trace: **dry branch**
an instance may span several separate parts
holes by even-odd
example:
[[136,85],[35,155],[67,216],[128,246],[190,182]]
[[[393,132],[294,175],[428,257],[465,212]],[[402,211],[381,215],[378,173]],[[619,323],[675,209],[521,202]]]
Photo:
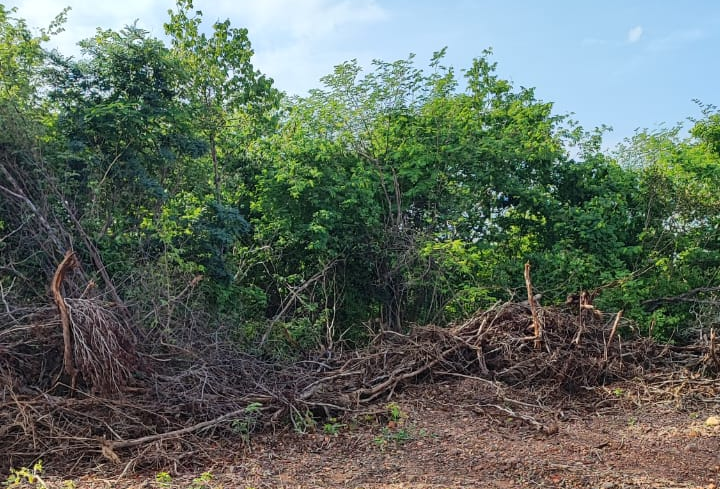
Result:
[[[128,448],[170,438],[175,438],[215,426],[231,419],[247,414],[247,407],[243,407],[210,420],[198,423],[188,427],[167,432],[150,435],[130,440],[116,441],[111,441],[103,440],[102,444],[104,448],[110,449],[114,451],[115,449]],[[249,402],[255,402],[266,401],[268,398],[255,398]]]
[[539,350],[542,346],[542,338],[541,340],[542,333],[541,324],[538,318],[537,310],[534,297],[530,269],[531,267],[529,262],[526,262],[524,269],[524,277],[526,285],[529,306],[531,311],[534,336],[534,347]]
[[717,337],[714,329],[711,329],[710,334],[708,352],[709,359],[712,360],[714,366],[717,372],[720,372],[720,359],[717,354],[716,347],[716,341]]
[[611,344],[616,334],[619,323],[621,318],[622,318],[623,310],[620,310],[616,315],[610,333],[609,337],[605,346],[604,355],[604,359],[606,363],[608,360],[608,351]]
[[[304,291],[315,285],[324,278],[327,273],[337,264],[337,260],[331,260],[330,262],[324,265],[322,269],[297,287],[293,288],[288,296],[282,303],[280,310],[270,322],[267,327],[260,341],[259,346],[261,347],[265,345],[274,327],[287,313],[296,302]],[[287,338],[292,341],[290,337]]]
[[15,179],[6,168],[5,163],[0,166],[0,171],[2,171],[5,177],[13,186],[14,190],[1,185],[0,186],[0,190],[10,196],[24,203],[26,207],[30,210],[40,223],[47,235],[53,243],[58,251],[62,249],[63,247],[60,240],[57,236],[54,227],[47,221],[46,217],[34,203],[31,199],[26,196]]
[[66,210],[78,233],[81,237],[91,258],[96,269],[101,276],[112,298],[118,306],[125,317],[129,317],[129,312],[123,301],[120,297],[114,284],[109,275],[102,259],[99,251],[70,207],[64,198],[61,202]]
[[[697,372],[712,366],[716,340],[690,348],[659,345],[646,338],[626,338],[621,349],[617,337],[621,314],[601,316],[584,314],[582,343],[572,344],[580,326],[576,309],[535,306],[538,318],[544,321],[541,350],[528,341],[527,327],[533,319],[532,310],[522,303],[499,304],[464,321],[447,327],[416,326],[407,334],[386,331],[378,335],[365,349],[291,363],[272,363],[237,351],[232,342],[219,340],[217,336],[189,336],[172,344],[144,344],[146,362],[152,363],[139,380],[131,376],[137,372],[132,341],[128,343],[125,326],[109,305],[93,299],[65,299],[76,344],[74,358],[84,379],[93,387],[114,379],[133,384],[119,396],[110,388],[89,395],[80,385],[75,398],[64,398],[31,382],[62,367],[43,374],[47,360],[62,354],[63,344],[56,315],[47,310],[40,314],[15,314],[17,324],[0,335],[3,344],[30,344],[33,330],[24,323],[40,324],[55,335],[39,335],[45,343],[32,344],[39,357],[27,359],[24,368],[0,361],[0,446],[4,446],[8,464],[23,465],[40,454],[56,463],[71,452],[73,464],[81,454],[84,466],[95,465],[101,455],[115,461],[132,458],[134,466],[160,468],[183,453],[202,458],[194,448],[205,441],[234,437],[228,420],[245,417],[248,404],[262,401],[262,423],[273,425],[291,418],[291,413],[337,416],[366,409],[368,404],[391,396],[407,385],[426,379],[454,377],[475,378],[492,387],[478,404],[501,411],[549,434],[552,430],[551,415],[570,398],[569,394],[581,392],[574,405],[594,409],[606,383],[677,371],[679,365]],[[720,387],[692,378],[684,383],[675,379],[668,387],[687,397],[702,390],[701,399],[720,399]],[[512,398],[517,392],[532,392],[532,403]],[[607,324],[615,316],[609,335]],[[26,447],[34,447],[32,457]]]
[[62,326],[64,345],[63,362],[65,372],[71,377],[73,390],[76,386],[77,376],[78,372],[73,357],[73,333],[72,333],[70,316],[61,290],[62,284],[67,273],[78,265],[76,257],[73,251],[69,250],[65,254],[64,258],[58,266],[53,277],[51,284],[51,289],[53,297],[58,309]]

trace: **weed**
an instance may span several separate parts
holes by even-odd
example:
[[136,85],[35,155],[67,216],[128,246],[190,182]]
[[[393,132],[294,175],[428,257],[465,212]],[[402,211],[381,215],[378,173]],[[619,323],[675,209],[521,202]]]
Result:
[[36,489],[46,489],[47,485],[40,476],[43,470],[42,465],[42,461],[38,460],[33,466],[32,469],[25,467],[18,469],[10,469],[10,474],[3,485],[10,487],[19,486],[25,483],[35,486]]
[[162,471],[164,472],[158,472],[155,477],[155,480],[160,487],[166,488],[171,487],[172,483],[172,476],[168,472]]
[[330,418],[327,423],[323,424],[323,432],[328,435],[337,436],[339,433],[340,429],[346,427],[346,424],[338,423],[336,418]]
[[388,443],[388,440],[381,436],[378,436],[374,437],[373,442],[381,451],[384,451]]
[[373,443],[382,450],[386,448],[388,444],[392,443],[396,445],[401,445],[409,441],[413,440],[418,436],[423,437],[427,436],[427,432],[425,430],[421,430],[415,434],[411,427],[404,427],[396,429],[388,427],[383,427],[381,434],[377,436],[373,439]]
[[248,414],[258,414],[261,412],[262,404],[258,402],[253,402],[246,407],[244,411]]
[[211,489],[210,482],[213,478],[212,472],[205,472],[198,477],[193,479],[188,489]]
[[614,396],[619,398],[624,396],[625,392],[622,388],[614,388],[612,392]]
[[246,445],[250,445],[250,436],[255,430],[259,416],[261,412],[262,404],[255,402],[248,405],[244,410],[244,418],[235,419],[231,421],[231,430],[236,434],[238,434]]
[[403,411],[397,403],[392,402],[387,405],[386,408],[388,412],[391,421],[398,422],[403,419],[407,418],[407,414]]
[[295,432],[301,434],[305,434],[315,429],[317,425],[317,421],[315,420],[313,415],[311,411],[307,410],[304,413],[297,410],[298,409],[293,409],[291,415],[291,419]]
[[383,436],[388,440],[396,443],[401,444],[414,439],[413,433],[407,428],[402,428],[392,432],[389,428],[383,428]]
[[391,403],[386,406],[389,419],[387,425],[383,427],[381,433],[372,440],[374,444],[383,450],[391,443],[396,445],[400,445],[419,437],[424,438],[430,436],[425,428],[416,431],[412,425],[406,422],[408,417],[407,413],[403,411],[397,403]]

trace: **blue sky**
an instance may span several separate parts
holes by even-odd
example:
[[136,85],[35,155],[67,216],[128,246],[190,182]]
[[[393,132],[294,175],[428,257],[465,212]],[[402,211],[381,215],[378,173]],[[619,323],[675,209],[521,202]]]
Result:
[[[247,27],[256,53],[255,66],[275,79],[277,87],[287,92],[301,94],[319,85],[319,78],[331,71],[333,66],[348,59],[357,59],[366,66],[374,58],[392,61],[414,53],[420,61],[428,60],[433,52],[448,46],[447,64],[463,70],[486,48],[492,47],[499,74],[518,86],[535,87],[538,99],[554,102],[557,113],[571,113],[586,129],[605,123],[615,129],[606,139],[609,146],[633,134],[635,129],[669,126],[700,113],[692,98],[720,106],[720,2],[709,0],[665,1],[637,0],[572,1],[406,0],[195,0],[195,7],[203,12],[207,22],[230,18],[234,26]],[[19,16],[26,18],[31,26],[42,27],[65,6],[72,6],[66,32],[55,42],[64,53],[74,54],[76,41],[92,35],[96,27],[119,28],[139,18],[139,25],[161,38],[168,9],[174,6],[173,0],[125,0],[121,2],[90,0],[0,0],[7,6],[19,6]]]

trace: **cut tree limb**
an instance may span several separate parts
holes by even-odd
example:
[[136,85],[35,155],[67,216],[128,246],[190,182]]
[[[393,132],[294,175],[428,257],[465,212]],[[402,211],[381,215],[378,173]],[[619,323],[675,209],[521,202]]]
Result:
[[74,362],[72,345],[73,339],[70,317],[61,290],[62,284],[67,273],[79,265],[76,257],[74,251],[70,250],[65,253],[64,258],[58,266],[53,277],[51,284],[51,290],[60,315],[61,323],[63,331],[64,349],[63,362],[65,372],[71,377],[73,390],[75,388],[78,372]]
[[534,347],[539,350],[542,346],[542,329],[537,312],[531,279],[530,269],[531,267],[529,262],[526,262],[524,270],[524,275],[528,297],[528,304],[529,302],[532,317],[534,336]]
[[614,338],[616,334],[618,326],[623,314],[623,310],[618,311],[614,320],[608,340],[605,345],[604,354],[604,360],[606,364],[608,361],[609,349],[610,345]]

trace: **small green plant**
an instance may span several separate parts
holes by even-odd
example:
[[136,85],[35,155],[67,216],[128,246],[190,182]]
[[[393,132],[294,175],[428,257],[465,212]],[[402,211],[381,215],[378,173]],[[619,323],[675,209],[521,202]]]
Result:
[[628,420],[628,426],[632,427],[637,425],[638,421],[639,420],[635,417],[630,417]]
[[416,430],[413,425],[407,422],[408,414],[402,410],[397,403],[391,403],[386,406],[388,417],[387,425],[383,427],[381,433],[373,439],[374,444],[383,450],[391,443],[399,445],[417,438],[423,438],[430,436],[426,429]]
[[42,462],[43,461],[39,460],[33,465],[32,469],[25,467],[18,469],[10,468],[10,474],[7,478],[4,484],[9,487],[19,486],[26,483],[33,485],[38,489],[45,489],[48,487],[39,474],[43,472]]
[[203,472],[200,476],[193,479],[188,489],[212,489],[210,483],[213,478],[213,474],[210,472]]
[[409,429],[405,428],[400,429],[393,432],[386,428],[385,430],[389,432],[384,434],[388,439],[390,441],[400,444],[414,439],[414,435]]
[[619,398],[624,396],[625,392],[622,388],[614,388],[612,392],[614,396]]
[[231,429],[235,434],[239,435],[246,444],[250,442],[250,438],[251,428],[250,424],[247,420],[243,419],[235,419],[231,421]]
[[291,419],[295,432],[301,434],[305,434],[311,431],[314,431],[317,425],[317,421],[315,420],[313,415],[310,410],[306,410],[305,412],[301,412],[294,408],[291,414]]
[[346,427],[346,424],[338,423],[336,418],[330,418],[327,423],[323,424],[323,432],[328,435],[337,436],[339,433],[340,429]]
[[244,443],[249,445],[250,441],[250,436],[255,430],[259,416],[261,412],[262,404],[257,402],[255,402],[248,405],[244,410],[244,417],[232,420],[230,426],[232,431],[236,434],[240,435]]
[[167,472],[164,471],[156,473],[155,480],[160,487],[167,488],[172,485],[172,476]]
[[248,414],[258,415],[261,412],[262,404],[258,402],[253,402],[246,407],[244,411]]
[[76,485],[74,481],[72,480],[64,480],[62,483],[64,489],[76,489]]
[[400,407],[397,403],[392,402],[387,405],[386,408],[388,412],[391,421],[398,422],[403,419],[407,417],[407,415]]
[[383,427],[381,434],[377,436],[373,439],[374,444],[382,450],[386,448],[388,444],[392,443],[399,445],[414,439],[415,437],[414,433],[408,428],[392,429],[388,427]]

